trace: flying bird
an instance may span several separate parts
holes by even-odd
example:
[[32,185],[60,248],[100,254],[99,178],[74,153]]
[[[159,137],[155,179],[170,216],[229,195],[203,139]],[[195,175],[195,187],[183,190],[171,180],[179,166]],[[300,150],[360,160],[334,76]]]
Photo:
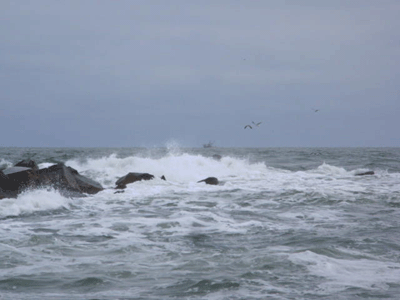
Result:
[[313,108],[314,112],[318,112],[320,110],[318,109],[314,109]]
[[252,126],[251,125],[247,125],[243,128],[246,129],[248,126],[251,130],[252,128]]
[[259,127],[259,126],[262,122],[255,123],[253,120],[252,123],[258,127]]

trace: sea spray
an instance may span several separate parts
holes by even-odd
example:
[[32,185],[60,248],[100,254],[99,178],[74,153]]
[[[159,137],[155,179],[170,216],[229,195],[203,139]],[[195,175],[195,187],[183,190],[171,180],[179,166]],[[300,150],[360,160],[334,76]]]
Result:
[[31,190],[27,190],[23,192],[15,199],[3,199],[0,203],[0,217],[16,216],[24,214],[30,214],[34,212],[41,211],[46,211],[53,210],[61,208],[69,208],[70,202],[71,200],[61,196],[59,192],[51,188],[40,188],[42,189]]

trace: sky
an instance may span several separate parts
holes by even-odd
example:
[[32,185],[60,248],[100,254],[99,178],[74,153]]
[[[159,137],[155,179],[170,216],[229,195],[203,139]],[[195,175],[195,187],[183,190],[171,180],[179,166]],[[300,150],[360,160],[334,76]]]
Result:
[[[201,0],[118,0],[21,1],[1,0],[0,6],[0,147],[163,147],[171,143],[186,147],[200,147],[212,140],[217,147],[400,147],[400,0],[341,0],[331,1],[309,0]],[[243,128],[253,122],[262,122],[259,127]]]

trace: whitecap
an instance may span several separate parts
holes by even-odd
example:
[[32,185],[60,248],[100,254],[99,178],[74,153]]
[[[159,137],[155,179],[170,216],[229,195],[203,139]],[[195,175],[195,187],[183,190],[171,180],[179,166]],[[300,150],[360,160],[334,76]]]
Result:
[[387,288],[391,284],[397,284],[400,277],[400,264],[391,262],[368,259],[360,259],[354,260],[333,258],[307,250],[307,251],[297,253],[289,255],[289,259],[294,263],[305,266],[311,274],[326,279],[319,286],[319,292],[330,294],[333,292],[338,292],[351,287],[376,290],[375,289]]
[[34,212],[39,211],[53,210],[61,208],[69,208],[69,199],[66,198],[60,195],[60,193],[52,189],[39,189],[35,190],[28,190],[22,193],[15,199],[3,199],[0,203],[0,216],[4,217],[13,216],[17,216],[23,214],[29,214]]

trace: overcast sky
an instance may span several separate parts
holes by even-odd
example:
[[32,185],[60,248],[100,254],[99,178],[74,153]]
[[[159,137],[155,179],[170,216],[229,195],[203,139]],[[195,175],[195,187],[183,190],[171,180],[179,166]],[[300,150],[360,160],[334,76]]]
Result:
[[[310,0],[253,0],[212,0],[130,1],[80,0],[58,1],[50,0],[25,1],[1,0],[0,9],[0,146],[41,147],[162,147],[173,141],[183,147],[199,147],[211,140],[219,147],[335,147],[400,146],[400,0],[338,0],[332,1]],[[250,129],[243,128],[252,122],[263,122],[259,127]]]

